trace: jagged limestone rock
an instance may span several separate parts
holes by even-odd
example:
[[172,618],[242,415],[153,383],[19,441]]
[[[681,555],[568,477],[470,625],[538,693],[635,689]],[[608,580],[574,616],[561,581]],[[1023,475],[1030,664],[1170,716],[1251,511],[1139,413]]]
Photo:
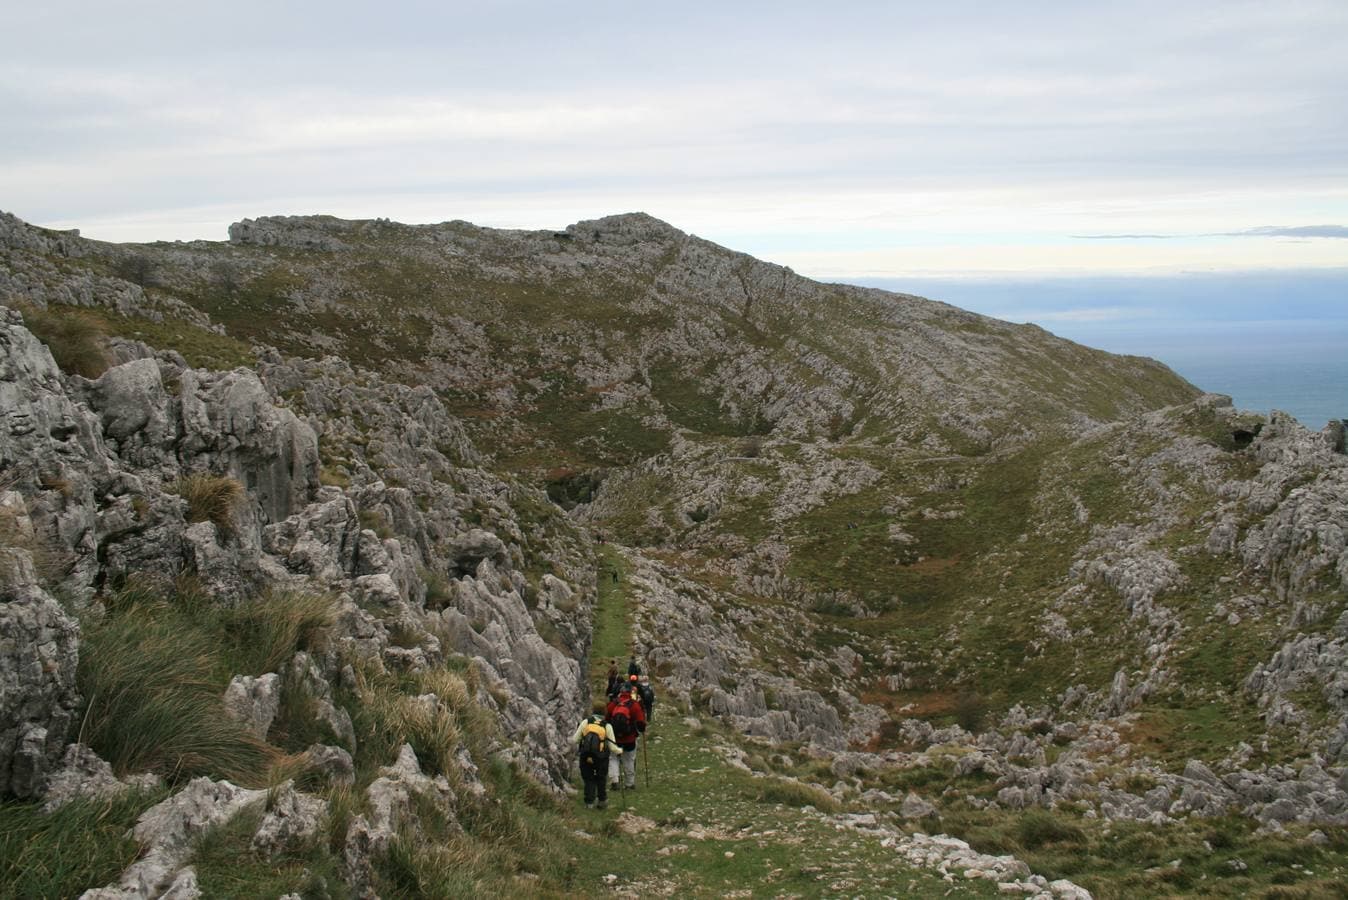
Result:
[[0,547],[0,795],[27,798],[39,797],[45,788],[48,775],[55,767],[75,724],[74,717],[79,701],[76,681],[79,627],[60,605],[36,584],[32,562],[25,551]]
[[142,856],[124,872],[117,884],[84,892],[80,900],[147,900],[160,897],[171,889],[186,890],[186,884],[179,881],[183,867],[191,855],[192,842],[211,828],[228,821],[245,809],[265,802],[268,791],[242,789],[226,781],[216,781],[203,777],[193,780],[181,791],[143,813],[130,834],[143,846]]
[[275,673],[268,673],[257,677],[238,675],[231,680],[224,694],[223,705],[226,713],[241,723],[258,738],[265,738],[280,707],[282,687],[281,676]]
[[268,799],[266,812],[252,840],[253,847],[261,853],[274,856],[298,849],[319,833],[329,806],[327,801],[315,796],[296,791],[291,783],[287,782],[275,791]]
[[110,765],[85,744],[76,743],[67,745],[59,767],[49,775],[43,799],[43,812],[51,812],[76,799],[114,796],[133,789],[148,790],[160,786],[163,782],[157,775],[147,774],[119,779],[115,776]]

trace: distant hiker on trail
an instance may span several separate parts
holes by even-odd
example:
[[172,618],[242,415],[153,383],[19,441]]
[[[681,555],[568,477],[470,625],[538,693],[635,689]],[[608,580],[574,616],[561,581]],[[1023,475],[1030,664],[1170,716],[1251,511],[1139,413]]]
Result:
[[655,697],[653,689],[650,684],[648,676],[643,675],[639,677],[638,686],[638,692],[639,700],[648,723],[653,719],[653,707],[655,703]]
[[609,699],[613,698],[623,686],[624,682],[618,671],[616,658],[611,660],[607,675],[605,694]]
[[635,650],[631,654],[627,670],[628,677],[639,676],[642,674],[642,668],[637,662]]
[[607,807],[607,785],[606,772],[611,760],[624,752],[616,743],[613,730],[605,721],[605,705],[596,701],[592,714],[581,720],[571,741],[578,745],[580,770],[584,786],[585,806],[592,809],[596,804],[600,810]]
[[639,737],[646,729],[646,719],[637,690],[634,686],[620,691],[616,698],[609,703],[606,709],[607,720],[613,731],[617,745],[622,751],[621,755],[610,756],[608,770],[609,782],[612,787],[619,787],[620,775],[626,789],[636,789],[636,748]]

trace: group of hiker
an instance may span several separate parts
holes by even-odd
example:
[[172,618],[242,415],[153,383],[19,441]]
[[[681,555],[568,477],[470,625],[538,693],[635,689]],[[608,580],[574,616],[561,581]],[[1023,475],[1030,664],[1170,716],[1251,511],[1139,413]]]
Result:
[[612,660],[607,674],[606,701],[596,702],[590,715],[581,720],[572,739],[579,746],[579,758],[586,808],[606,808],[608,789],[634,790],[637,786],[636,769],[638,743],[643,737],[652,718],[655,696],[648,677],[642,671],[633,652],[625,676],[620,674],[616,659]]

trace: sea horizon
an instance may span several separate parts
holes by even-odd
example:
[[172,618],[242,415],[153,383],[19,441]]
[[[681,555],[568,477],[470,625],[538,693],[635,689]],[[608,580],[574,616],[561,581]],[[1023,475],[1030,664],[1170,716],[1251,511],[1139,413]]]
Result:
[[915,294],[1011,322],[1032,322],[1063,338],[1105,351],[1155,358],[1204,391],[1231,396],[1234,407],[1267,415],[1276,409],[1291,415],[1310,430],[1320,430],[1331,420],[1348,420],[1348,268],[1286,272],[1190,273],[1173,275],[967,278],[842,278],[830,279]]

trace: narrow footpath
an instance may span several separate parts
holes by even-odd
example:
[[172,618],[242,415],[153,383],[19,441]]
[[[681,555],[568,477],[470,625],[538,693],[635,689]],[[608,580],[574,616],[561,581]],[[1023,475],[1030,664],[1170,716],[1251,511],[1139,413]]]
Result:
[[[782,778],[754,774],[739,761],[739,741],[718,723],[693,717],[660,695],[660,685],[653,679],[658,698],[646,748],[640,750],[637,790],[612,792],[608,810],[586,810],[576,798],[573,825],[579,888],[628,897],[688,896],[701,897],[896,897],[998,896],[996,882],[909,865],[895,845],[895,829],[862,811],[850,813],[819,788]],[[610,545],[600,545],[602,563],[590,678],[596,696],[602,696],[604,677],[610,658],[625,667],[630,649],[630,626],[635,598],[630,593],[621,551]]]

